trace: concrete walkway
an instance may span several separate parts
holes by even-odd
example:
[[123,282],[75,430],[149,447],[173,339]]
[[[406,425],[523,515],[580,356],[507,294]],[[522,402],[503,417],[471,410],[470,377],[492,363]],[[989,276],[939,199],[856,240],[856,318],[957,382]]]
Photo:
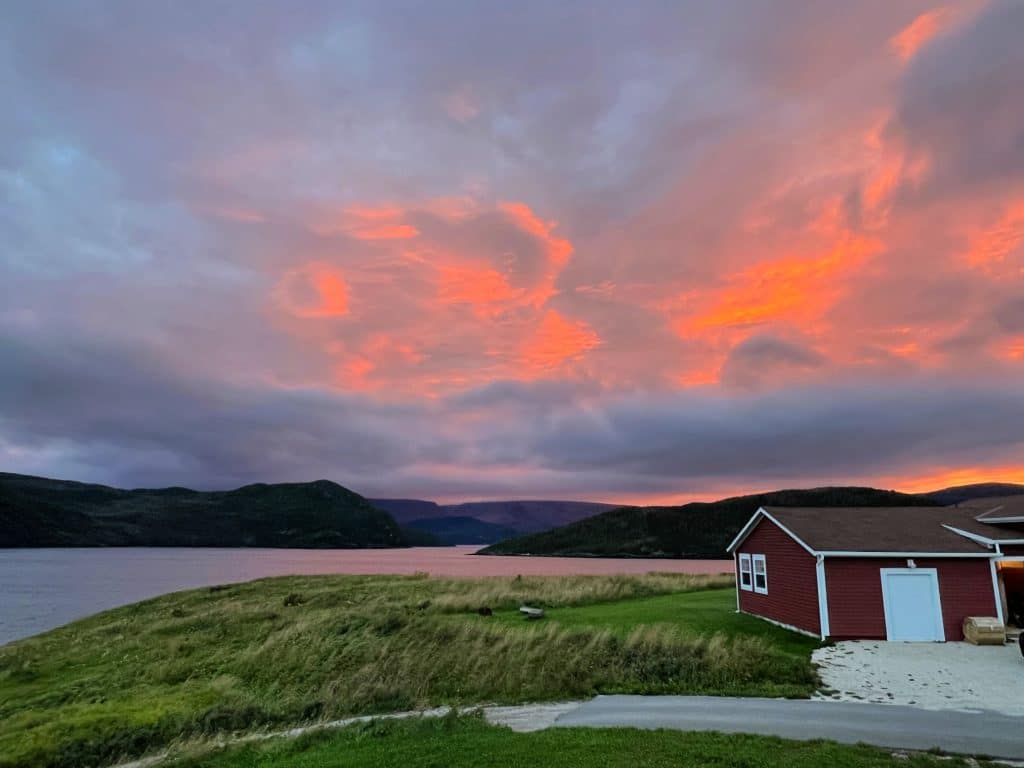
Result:
[[1024,760],[1024,718],[989,712],[930,711],[907,706],[822,701],[682,696],[600,696],[556,717],[555,727],[620,727],[761,734],[801,740],[825,739],[846,743],[863,743],[896,749],[925,750],[936,748],[951,752]]
[[837,700],[909,705],[924,709],[985,710],[1024,717],[1024,661],[1016,644],[999,646],[976,646],[963,642],[931,643],[897,643],[866,641],[847,641],[815,650],[811,659],[818,666],[823,685],[821,692],[814,697]]

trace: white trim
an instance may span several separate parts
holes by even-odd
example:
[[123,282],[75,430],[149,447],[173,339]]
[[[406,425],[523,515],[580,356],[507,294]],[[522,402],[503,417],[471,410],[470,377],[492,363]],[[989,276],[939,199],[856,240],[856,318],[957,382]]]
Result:
[[965,531],[943,523],[943,527],[957,534],[969,539],[985,545],[991,548],[999,545],[1008,544],[1013,545],[1024,544],[1024,539],[993,539],[974,533]]
[[983,515],[975,518],[978,522],[982,522],[987,524],[992,523],[1024,523],[1024,515],[1019,515],[1000,517],[987,517]]
[[761,519],[768,519],[781,530],[800,545],[805,550],[812,555],[817,555],[818,553],[766,511],[764,507],[760,507],[751,518],[726,549],[726,552],[732,552],[738,545],[742,543]]
[[942,527],[956,534],[975,542],[983,545],[991,549],[994,547],[994,541],[982,535],[962,530],[947,524],[942,524]]
[[816,559],[816,567],[817,589],[819,614],[820,632],[820,636],[823,641],[827,640],[830,633],[828,605],[826,581],[825,560],[823,556],[819,555]]
[[[752,577],[753,589],[755,593],[763,595],[768,595],[768,583],[766,557],[764,554],[751,554],[752,566]],[[764,587],[758,587],[757,580],[758,573],[756,566],[760,562],[762,566],[762,570],[761,574],[764,582]]]
[[1002,595],[999,586],[999,580],[997,564],[997,560],[994,558],[990,560],[990,565],[996,611],[997,617],[1000,623],[1005,625],[1005,620],[1003,612],[1002,599]]
[[[754,583],[752,559],[750,553],[739,553],[739,579],[738,584],[740,589],[744,591],[753,591]],[[750,583],[746,586],[743,585],[743,566],[745,562],[747,566],[747,573],[750,578]]]
[[733,552],[734,560],[734,570],[736,582],[736,612],[740,613],[740,576],[738,554],[739,553]]
[[753,617],[784,629],[814,638],[819,640],[819,636],[813,632],[754,613],[747,611],[740,611],[745,615]]
[[944,552],[946,553],[899,551],[822,551],[815,554],[830,557],[857,557],[874,558],[879,557],[903,559],[910,557],[927,558],[989,558],[993,556],[990,552],[960,553]]
[[937,569],[933,568],[880,568],[880,575],[886,631],[886,638],[888,642],[893,633],[886,586],[886,577],[890,575],[907,574],[921,575],[926,574],[931,576],[934,587],[934,607],[936,611],[939,632],[942,642],[946,641]]
[[763,507],[759,507],[726,548],[726,552],[731,552],[735,550],[736,546],[744,540],[756,523],[763,519],[765,513]]

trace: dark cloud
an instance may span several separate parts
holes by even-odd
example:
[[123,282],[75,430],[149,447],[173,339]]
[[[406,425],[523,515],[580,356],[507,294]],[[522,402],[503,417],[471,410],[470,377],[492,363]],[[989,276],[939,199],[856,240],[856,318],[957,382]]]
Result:
[[768,335],[756,335],[748,338],[733,348],[722,370],[721,378],[724,383],[742,387],[755,387],[762,382],[777,384],[780,378],[794,373],[798,374],[821,367],[826,362],[824,357],[807,345]]

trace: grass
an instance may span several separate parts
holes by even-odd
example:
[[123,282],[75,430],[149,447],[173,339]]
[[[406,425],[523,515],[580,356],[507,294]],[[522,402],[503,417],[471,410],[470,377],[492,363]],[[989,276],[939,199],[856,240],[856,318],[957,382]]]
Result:
[[[176,740],[340,717],[448,704],[505,703],[586,697],[600,692],[807,695],[817,682],[809,657],[813,644],[746,616],[736,616],[728,578],[663,574],[643,576],[453,580],[419,577],[288,577],[178,593],[103,613],[40,636],[0,648],[0,766],[92,766],[157,750]],[[537,624],[511,620],[514,609],[524,602],[546,607],[553,619]],[[496,611],[496,617],[477,617],[475,609],[487,605]]]
[[322,733],[294,740],[279,739],[204,755],[174,763],[175,768],[336,768],[375,766],[402,766],[406,768],[532,768],[555,764],[562,768],[678,768],[703,766],[775,768],[817,768],[828,765],[850,768],[888,768],[896,765],[913,768],[960,768],[969,764],[960,758],[942,759],[926,753],[895,757],[889,751],[861,745],[844,745],[822,741],[790,741],[769,737],[624,729],[551,729],[526,735],[487,725],[481,718],[464,716],[401,722],[379,721],[334,732]]

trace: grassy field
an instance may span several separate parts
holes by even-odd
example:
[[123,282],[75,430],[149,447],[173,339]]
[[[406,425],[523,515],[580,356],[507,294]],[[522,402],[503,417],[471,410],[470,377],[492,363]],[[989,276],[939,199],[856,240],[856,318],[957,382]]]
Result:
[[[450,580],[422,577],[291,577],[178,593],[97,615],[41,636],[0,648],[0,766],[90,766],[141,754],[180,739],[359,714],[411,709],[440,704],[505,703],[586,697],[599,692],[702,693],[738,695],[807,695],[817,682],[809,658],[813,643],[736,613],[729,579],[666,574],[632,577],[521,578]],[[514,609],[524,602],[548,608],[551,618],[534,625],[513,618]],[[475,615],[478,606],[492,607],[498,615],[488,618]]]
[[767,737],[622,729],[553,729],[524,735],[487,725],[477,716],[406,722],[378,722],[289,741],[280,739],[177,762],[173,768],[338,768],[376,766],[402,766],[406,768],[538,768],[556,764],[561,768],[693,768],[708,766],[747,768],[817,768],[828,765],[846,768],[888,768],[894,766],[917,768],[961,768],[969,764],[962,760],[918,754],[897,758],[883,749],[819,741],[799,742]]

